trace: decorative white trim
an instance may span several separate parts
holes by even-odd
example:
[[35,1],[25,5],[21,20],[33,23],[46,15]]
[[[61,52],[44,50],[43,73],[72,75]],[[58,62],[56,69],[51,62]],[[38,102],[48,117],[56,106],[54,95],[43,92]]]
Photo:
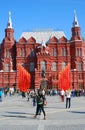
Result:
[[65,35],[63,31],[49,31],[47,32],[24,32],[22,33],[21,38],[23,37],[27,40],[31,37],[35,38],[36,42],[36,43],[40,43],[41,44],[43,40],[43,44],[47,43],[51,37],[52,38],[54,36],[58,39],[59,39],[64,36],[65,38]]

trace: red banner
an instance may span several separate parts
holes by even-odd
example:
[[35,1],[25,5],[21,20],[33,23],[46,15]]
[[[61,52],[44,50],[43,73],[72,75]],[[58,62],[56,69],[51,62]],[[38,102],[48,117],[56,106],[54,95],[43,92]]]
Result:
[[59,79],[58,86],[59,84],[59,89],[63,89],[65,91],[71,88],[71,75],[70,68],[70,64],[69,64],[65,67],[64,71],[63,69],[62,71],[59,75]]
[[28,91],[30,87],[31,77],[29,73],[28,73],[24,67],[19,64],[18,65],[18,86],[20,91],[23,92],[21,91],[26,92]]

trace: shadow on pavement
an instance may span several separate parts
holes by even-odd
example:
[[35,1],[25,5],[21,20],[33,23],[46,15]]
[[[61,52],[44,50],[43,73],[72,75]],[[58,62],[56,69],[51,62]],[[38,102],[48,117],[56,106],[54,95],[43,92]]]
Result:
[[70,111],[68,112],[80,114],[85,114],[85,112],[77,111]]
[[[8,113],[1,116],[7,117],[11,117],[22,118],[31,118],[35,115],[33,113],[29,113],[19,112],[8,112],[8,111],[4,113]],[[21,115],[20,116],[20,114],[21,114]]]

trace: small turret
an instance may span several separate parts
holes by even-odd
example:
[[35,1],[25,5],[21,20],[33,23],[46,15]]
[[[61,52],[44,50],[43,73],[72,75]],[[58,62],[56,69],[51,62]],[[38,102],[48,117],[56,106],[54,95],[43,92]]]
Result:
[[72,30],[72,34],[71,41],[76,40],[82,40],[80,33],[80,29],[78,21],[76,14],[76,11],[74,11],[74,18]]
[[10,10],[8,16],[7,28],[5,30],[5,40],[12,41],[13,40],[14,42],[14,30],[12,26],[11,14]]

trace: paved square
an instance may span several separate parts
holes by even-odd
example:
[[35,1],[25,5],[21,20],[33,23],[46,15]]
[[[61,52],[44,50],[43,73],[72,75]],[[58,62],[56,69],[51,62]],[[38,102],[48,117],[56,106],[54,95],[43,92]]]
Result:
[[3,101],[1,102],[0,103],[0,130],[85,130],[85,98],[84,96],[78,97],[72,97],[71,104],[71,108],[69,109],[65,109],[65,102],[61,102],[61,100],[59,96],[46,96],[48,104],[45,106],[46,116],[47,114],[46,120],[43,120],[43,115],[42,113],[40,117],[39,115],[37,119],[34,119],[33,116],[34,116],[36,109],[36,107],[33,107],[33,103],[31,98],[29,102],[28,103],[27,98],[23,98],[19,95],[15,95],[10,97],[9,94],[7,97],[3,97]]

